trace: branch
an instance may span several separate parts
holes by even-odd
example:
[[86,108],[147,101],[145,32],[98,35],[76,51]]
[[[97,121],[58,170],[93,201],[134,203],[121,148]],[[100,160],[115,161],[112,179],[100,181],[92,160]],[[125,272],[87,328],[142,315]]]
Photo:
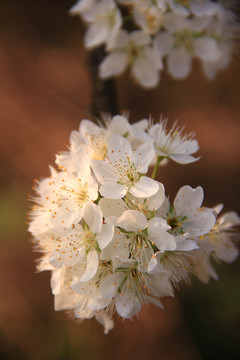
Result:
[[111,79],[104,81],[100,79],[99,74],[99,65],[104,58],[106,54],[104,50],[104,46],[91,51],[88,56],[88,64],[90,76],[91,84],[91,102],[90,111],[93,116],[98,116],[96,117],[100,118],[102,112],[108,112],[112,115],[118,114],[118,108],[117,93],[115,83],[113,79]]

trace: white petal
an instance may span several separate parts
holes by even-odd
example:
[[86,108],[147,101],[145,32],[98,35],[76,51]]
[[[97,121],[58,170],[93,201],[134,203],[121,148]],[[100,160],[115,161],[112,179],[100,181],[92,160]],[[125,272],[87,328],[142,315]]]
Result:
[[154,296],[158,297],[169,296],[174,296],[171,283],[169,280],[169,275],[165,273],[160,273],[162,274],[156,274],[152,276],[151,277],[151,292]]
[[157,216],[159,216],[165,219],[167,219],[167,218],[169,211],[170,207],[170,203],[169,199],[165,196],[164,202],[163,203],[160,208],[159,208],[157,212]]
[[220,4],[217,4],[211,1],[207,0],[196,0],[191,2],[191,9],[192,13],[198,16],[202,16],[204,15],[211,16],[218,13],[219,8]]
[[170,33],[166,31],[167,32],[162,32],[158,34],[155,38],[154,42],[156,50],[159,52],[159,56],[164,56],[170,53],[173,47],[174,43],[174,38]]
[[148,124],[148,120],[147,119],[143,119],[133,124],[132,127],[133,129],[138,130],[145,131],[147,128]]
[[206,211],[199,211],[196,215],[196,219],[193,214],[193,216],[192,220],[188,220],[184,221],[182,228],[183,228],[183,231],[189,233],[190,236],[199,236],[203,235],[207,233],[212,229],[215,224],[216,220],[215,216],[213,214]]
[[148,226],[148,222],[144,214],[136,210],[127,210],[118,218],[113,217],[113,216],[106,219],[106,223],[111,223],[116,226],[120,227],[126,230],[127,231],[132,231],[137,233],[139,230],[143,230],[144,229]]
[[104,326],[104,334],[108,334],[110,330],[112,330],[114,326],[114,321],[110,318],[107,315],[104,311],[99,311],[101,312],[97,312],[95,315],[96,320],[102,325]]
[[127,189],[126,185],[122,185],[116,182],[107,181],[103,184],[102,184],[99,190],[100,194],[104,197],[112,199],[118,199],[122,198],[126,195],[128,188]]
[[94,0],[80,0],[70,8],[69,13],[72,15],[78,15],[82,13],[83,13],[88,10],[93,6],[94,2]]
[[111,40],[110,44],[108,44],[108,48],[107,49],[108,51],[116,49],[121,49],[127,46],[128,44],[129,38],[129,34],[126,30],[120,29],[114,36]]
[[110,260],[112,261],[113,258],[117,256],[119,258],[123,261],[127,260],[129,257],[129,251],[127,246],[126,245],[127,240],[126,236],[120,233],[119,234],[115,233],[113,238],[106,248],[103,249],[100,255],[100,260],[105,260],[109,261]]
[[158,182],[159,188],[158,192],[154,195],[153,196],[148,198],[148,208],[150,211],[154,211],[158,209],[163,203],[165,198],[165,190],[163,184]]
[[103,249],[109,244],[113,237],[114,231],[114,226],[113,226],[110,224],[103,224],[101,233],[100,233],[96,235],[96,239],[98,243],[101,250]]
[[119,315],[124,318],[129,319],[130,319],[139,312],[141,308],[141,304],[138,300],[138,299],[133,296],[129,296],[120,295],[116,297],[115,302],[116,309]]
[[180,215],[185,216],[192,212],[194,210],[196,210],[200,208],[202,204],[204,195],[202,187],[199,186],[195,189],[191,188],[191,187],[187,185],[180,188],[174,201],[174,208],[176,212],[177,215],[182,216]]
[[151,39],[150,35],[146,33],[147,32],[140,30],[135,31],[131,32],[130,36],[130,40],[137,44],[138,45],[142,46],[147,45],[151,43]]
[[110,304],[111,300],[112,299],[105,299],[92,297],[92,298],[90,297],[88,301],[88,305],[89,309],[93,311],[97,311],[101,310],[105,308]]
[[91,202],[89,202],[86,206],[85,208],[83,217],[90,229],[92,233],[100,233],[102,228],[102,219],[103,221],[102,213],[100,207],[95,204]]
[[114,51],[105,57],[105,58],[102,62],[99,67],[99,74],[102,79],[106,79],[115,76],[121,75],[127,66],[128,62],[128,61],[126,53],[118,51]]
[[125,210],[128,210],[128,207],[125,202],[121,199],[115,199],[101,198],[98,204],[100,207],[102,211],[104,218],[106,218],[110,216],[120,217]]
[[108,127],[108,131],[109,130],[111,134],[123,135],[128,132],[129,132],[130,126],[130,125],[126,117],[119,115],[117,115],[113,117],[111,122]]
[[51,280],[51,287],[53,295],[55,295],[59,293],[63,284],[64,280],[64,271],[62,267],[61,269],[57,269],[52,271]]
[[155,152],[153,146],[152,141],[148,141],[141,145],[137,148],[133,155],[133,163],[135,164],[137,172],[142,173],[147,173],[148,169],[148,167],[153,158],[155,154]]
[[90,25],[85,35],[84,40],[85,46],[88,48],[92,48],[99,45],[103,44],[107,40],[109,33],[107,26],[102,23],[98,22],[97,22]]
[[162,252],[156,252],[152,257],[148,265],[147,272],[150,274],[166,272],[163,266],[160,262],[160,259],[162,255]]
[[170,158],[171,159],[176,162],[180,164],[189,164],[194,162],[200,159],[200,157],[198,157],[196,158],[190,155],[186,154],[174,154],[169,156]]
[[137,58],[134,63],[132,67],[131,71],[133,75],[139,84],[146,88],[153,88],[157,86],[159,82],[160,77],[159,72],[159,67],[158,67],[152,62],[149,59],[145,58]]
[[100,284],[100,292],[103,298],[107,299],[112,298],[116,296],[118,292],[118,289],[125,276],[123,272],[118,272],[103,278],[103,279]]
[[[172,251],[176,249],[176,242],[174,236],[170,234],[166,231],[168,229],[168,225],[164,224],[159,221],[154,221],[150,222],[149,221],[150,225],[148,229],[148,235],[150,240],[156,245],[159,250],[164,251]],[[157,218],[151,219],[153,220],[162,220],[158,218]]]
[[130,159],[131,162],[132,158],[132,148],[128,140],[125,138],[121,136],[117,135],[113,135],[109,138],[108,145],[108,155],[110,160],[113,164],[116,163],[122,162],[122,166],[124,162],[126,162],[127,165]]
[[84,273],[80,279],[81,282],[85,282],[93,278],[97,271],[99,261],[97,252],[95,249],[91,249],[87,256],[87,265],[86,269]]
[[101,160],[91,160],[91,166],[98,180],[101,184],[105,182],[106,181],[117,181],[121,178],[119,176],[110,165],[107,161]]
[[177,244],[176,250],[181,251],[189,251],[194,250],[199,248],[197,244],[193,241],[189,239],[184,235],[180,235],[175,237],[175,240]]
[[239,256],[239,252],[238,250],[232,243],[228,242],[226,247],[216,247],[215,250],[215,254],[218,259],[226,262],[231,263],[235,261],[238,257]]
[[148,177],[144,176],[142,176],[139,181],[135,183],[135,184],[131,189],[130,187],[129,192],[133,195],[137,197],[150,197],[156,194],[159,189],[159,187],[158,182]]
[[217,42],[216,40],[210,37],[204,36],[206,37],[199,38],[194,41],[194,48],[196,56],[200,58],[200,59],[204,61],[215,62],[219,60],[222,54],[218,47]]
[[190,54],[183,48],[179,48],[179,49],[172,50],[172,52],[168,55],[167,59],[168,69],[169,73],[175,78],[180,79],[186,78],[189,74],[191,70],[191,64],[192,58]]

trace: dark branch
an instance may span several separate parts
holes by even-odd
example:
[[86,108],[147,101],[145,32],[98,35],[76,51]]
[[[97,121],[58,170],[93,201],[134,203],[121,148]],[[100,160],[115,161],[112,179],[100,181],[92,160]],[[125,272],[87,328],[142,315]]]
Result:
[[104,50],[104,46],[91,51],[88,56],[88,65],[90,74],[91,86],[91,102],[90,111],[93,116],[100,117],[102,112],[107,112],[113,115],[118,114],[118,110],[117,93],[114,80],[111,79],[104,81],[99,78],[99,65],[102,61],[106,55]]

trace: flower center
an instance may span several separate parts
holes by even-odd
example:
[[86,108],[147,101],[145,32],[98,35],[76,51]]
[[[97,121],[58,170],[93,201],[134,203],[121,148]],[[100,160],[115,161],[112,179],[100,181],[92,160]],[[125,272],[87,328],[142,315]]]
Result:
[[135,266],[134,264],[131,268],[120,268],[115,271],[120,271],[125,273],[125,277],[118,289],[118,292],[124,295],[124,293],[129,291],[129,292],[134,294],[136,297],[144,302],[144,295],[149,295],[151,291],[151,284],[146,274],[145,274],[137,269],[137,262]]
[[167,220],[168,225],[171,226],[171,229],[167,231],[170,233],[174,233],[172,234],[179,235],[184,234],[184,232],[182,228],[183,223],[187,218],[186,216],[180,217],[176,216],[173,212],[173,214],[169,214]]
[[188,52],[192,54],[194,53],[193,40],[193,34],[188,30],[186,29],[182,31],[174,33],[175,39],[175,47],[178,48],[183,46]]
[[191,7],[190,6],[190,1],[192,0],[175,0],[175,3],[178,4],[179,4],[187,8]]

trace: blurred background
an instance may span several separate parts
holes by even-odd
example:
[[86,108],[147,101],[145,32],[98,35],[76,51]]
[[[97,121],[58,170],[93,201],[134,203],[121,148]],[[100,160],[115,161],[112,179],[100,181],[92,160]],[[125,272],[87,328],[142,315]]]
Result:
[[[191,288],[183,284],[174,299],[164,299],[165,311],[152,307],[142,309],[138,320],[128,321],[117,320],[114,330],[106,337],[101,327],[95,320],[87,320],[80,324],[70,319],[67,314],[54,312],[48,273],[35,274],[35,264],[38,254],[32,252],[30,236],[27,232],[26,213],[28,209],[27,198],[32,192],[33,179],[40,179],[48,175],[48,165],[54,163],[56,153],[67,148],[70,131],[78,128],[81,119],[90,118],[89,111],[91,85],[87,69],[87,55],[82,45],[83,26],[79,20],[68,16],[68,9],[74,4],[74,0],[0,0],[0,207],[1,211],[0,222],[0,290],[0,359],[48,360],[87,359],[159,359],[163,360],[184,359],[240,359],[240,261],[230,265],[224,264],[215,266],[220,277],[220,282],[212,280],[207,286],[194,279]],[[165,184],[166,192],[173,199],[177,191],[182,185],[203,186],[205,193],[205,206],[213,206],[222,201],[226,211],[232,209],[240,213],[239,161],[240,155],[240,63],[236,56],[228,70],[219,74],[214,82],[206,80],[202,74],[200,66],[196,63],[190,77],[184,81],[174,81],[163,72],[161,82],[156,90],[146,91],[138,87],[125,75],[116,81],[120,109],[130,111],[130,120],[136,121],[152,114],[156,121],[161,114],[169,119],[169,125],[178,119],[180,124],[186,124],[186,132],[194,131],[199,142],[201,159],[196,163],[183,167],[173,162],[159,172],[159,180]]]

